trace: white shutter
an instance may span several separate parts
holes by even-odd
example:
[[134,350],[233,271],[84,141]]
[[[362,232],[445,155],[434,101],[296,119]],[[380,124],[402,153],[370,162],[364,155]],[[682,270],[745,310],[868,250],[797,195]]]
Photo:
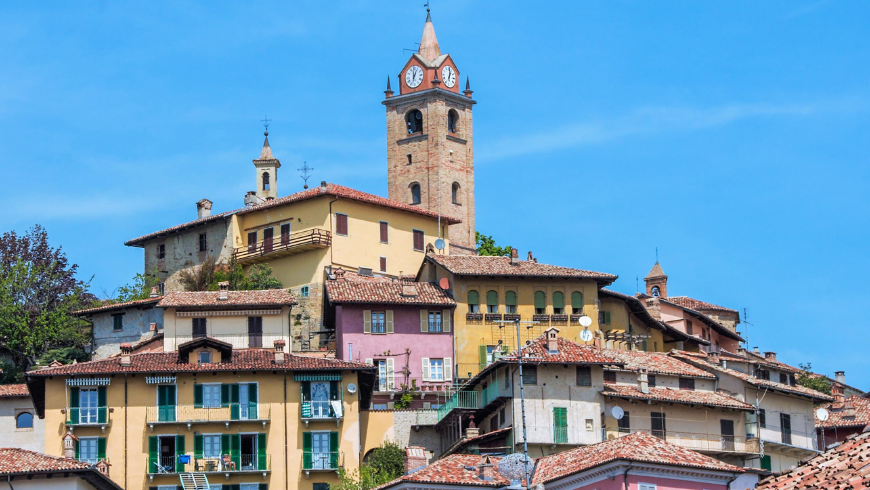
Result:
[[387,376],[388,388],[390,390],[394,390],[395,386],[394,385],[394,359],[389,357],[386,361]]
[[443,365],[444,381],[452,381],[452,359],[448,357],[443,359]]
[[428,310],[422,309],[420,310],[421,328],[421,332],[428,332]]
[[394,333],[394,323],[393,310],[386,310],[385,314],[386,328],[386,333]]
[[423,381],[428,381],[429,379],[429,358],[423,358],[422,361],[422,377]]
[[443,332],[450,332],[451,322],[450,318],[451,310],[442,310],[442,318]]
[[364,333],[371,333],[372,315],[372,314],[371,310],[364,310],[363,314],[364,318]]

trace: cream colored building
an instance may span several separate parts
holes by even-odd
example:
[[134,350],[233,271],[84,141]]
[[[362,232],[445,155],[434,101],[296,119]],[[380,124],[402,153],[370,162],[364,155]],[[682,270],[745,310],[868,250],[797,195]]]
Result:
[[9,385],[0,385],[0,434],[3,434],[3,441],[0,446],[23,449],[43,453],[45,445],[45,427],[44,420],[38,418],[29,392],[25,384],[11,384]]

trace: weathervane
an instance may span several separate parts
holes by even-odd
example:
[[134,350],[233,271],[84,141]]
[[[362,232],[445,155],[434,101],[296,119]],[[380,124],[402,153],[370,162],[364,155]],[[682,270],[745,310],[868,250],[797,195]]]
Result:
[[304,182],[303,190],[308,188],[307,181],[310,177],[310,171],[314,170],[314,168],[307,165],[307,162],[303,162],[303,167],[296,170],[302,173],[301,177]]

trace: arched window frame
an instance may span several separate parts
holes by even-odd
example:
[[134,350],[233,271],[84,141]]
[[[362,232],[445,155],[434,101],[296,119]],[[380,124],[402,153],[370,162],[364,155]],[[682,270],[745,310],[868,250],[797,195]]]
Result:
[[421,204],[421,185],[417,182],[413,182],[409,185],[410,195],[410,200],[411,204]]
[[458,133],[460,119],[459,114],[455,109],[450,109],[448,112],[447,122],[448,128],[448,132],[452,134]]
[[[16,429],[32,429],[34,426],[33,413],[24,411],[17,414],[15,419],[16,421]],[[26,421],[29,425],[22,426],[22,421]]]
[[407,131],[409,135],[417,134],[421,134],[423,131],[423,115],[421,110],[415,108],[409,111],[405,116]]
[[263,172],[261,178],[261,182],[262,188],[265,192],[266,191],[270,190],[270,176],[269,172]]
[[470,313],[479,313],[480,296],[478,290],[469,290],[467,295],[468,311]]
[[661,295],[661,291],[659,286],[653,286],[651,289],[652,296],[656,297],[660,297]]
[[487,301],[487,313],[498,313],[498,292],[494,290],[489,290],[486,297]]
[[461,205],[461,186],[458,182],[454,182],[452,185],[451,195],[452,199],[452,203],[457,205]]

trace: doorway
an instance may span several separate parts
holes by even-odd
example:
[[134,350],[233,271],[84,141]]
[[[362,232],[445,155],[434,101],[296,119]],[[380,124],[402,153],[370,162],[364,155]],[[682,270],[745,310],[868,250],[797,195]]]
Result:
[[728,420],[722,419],[720,423],[722,447],[723,450],[732,451],[735,449],[734,442],[735,444],[734,433],[734,423],[732,420]]
[[240,446],[241,452],[241,470],[253,470],[257,469],[257,434],[241,434],[240,438],[241,442]]

